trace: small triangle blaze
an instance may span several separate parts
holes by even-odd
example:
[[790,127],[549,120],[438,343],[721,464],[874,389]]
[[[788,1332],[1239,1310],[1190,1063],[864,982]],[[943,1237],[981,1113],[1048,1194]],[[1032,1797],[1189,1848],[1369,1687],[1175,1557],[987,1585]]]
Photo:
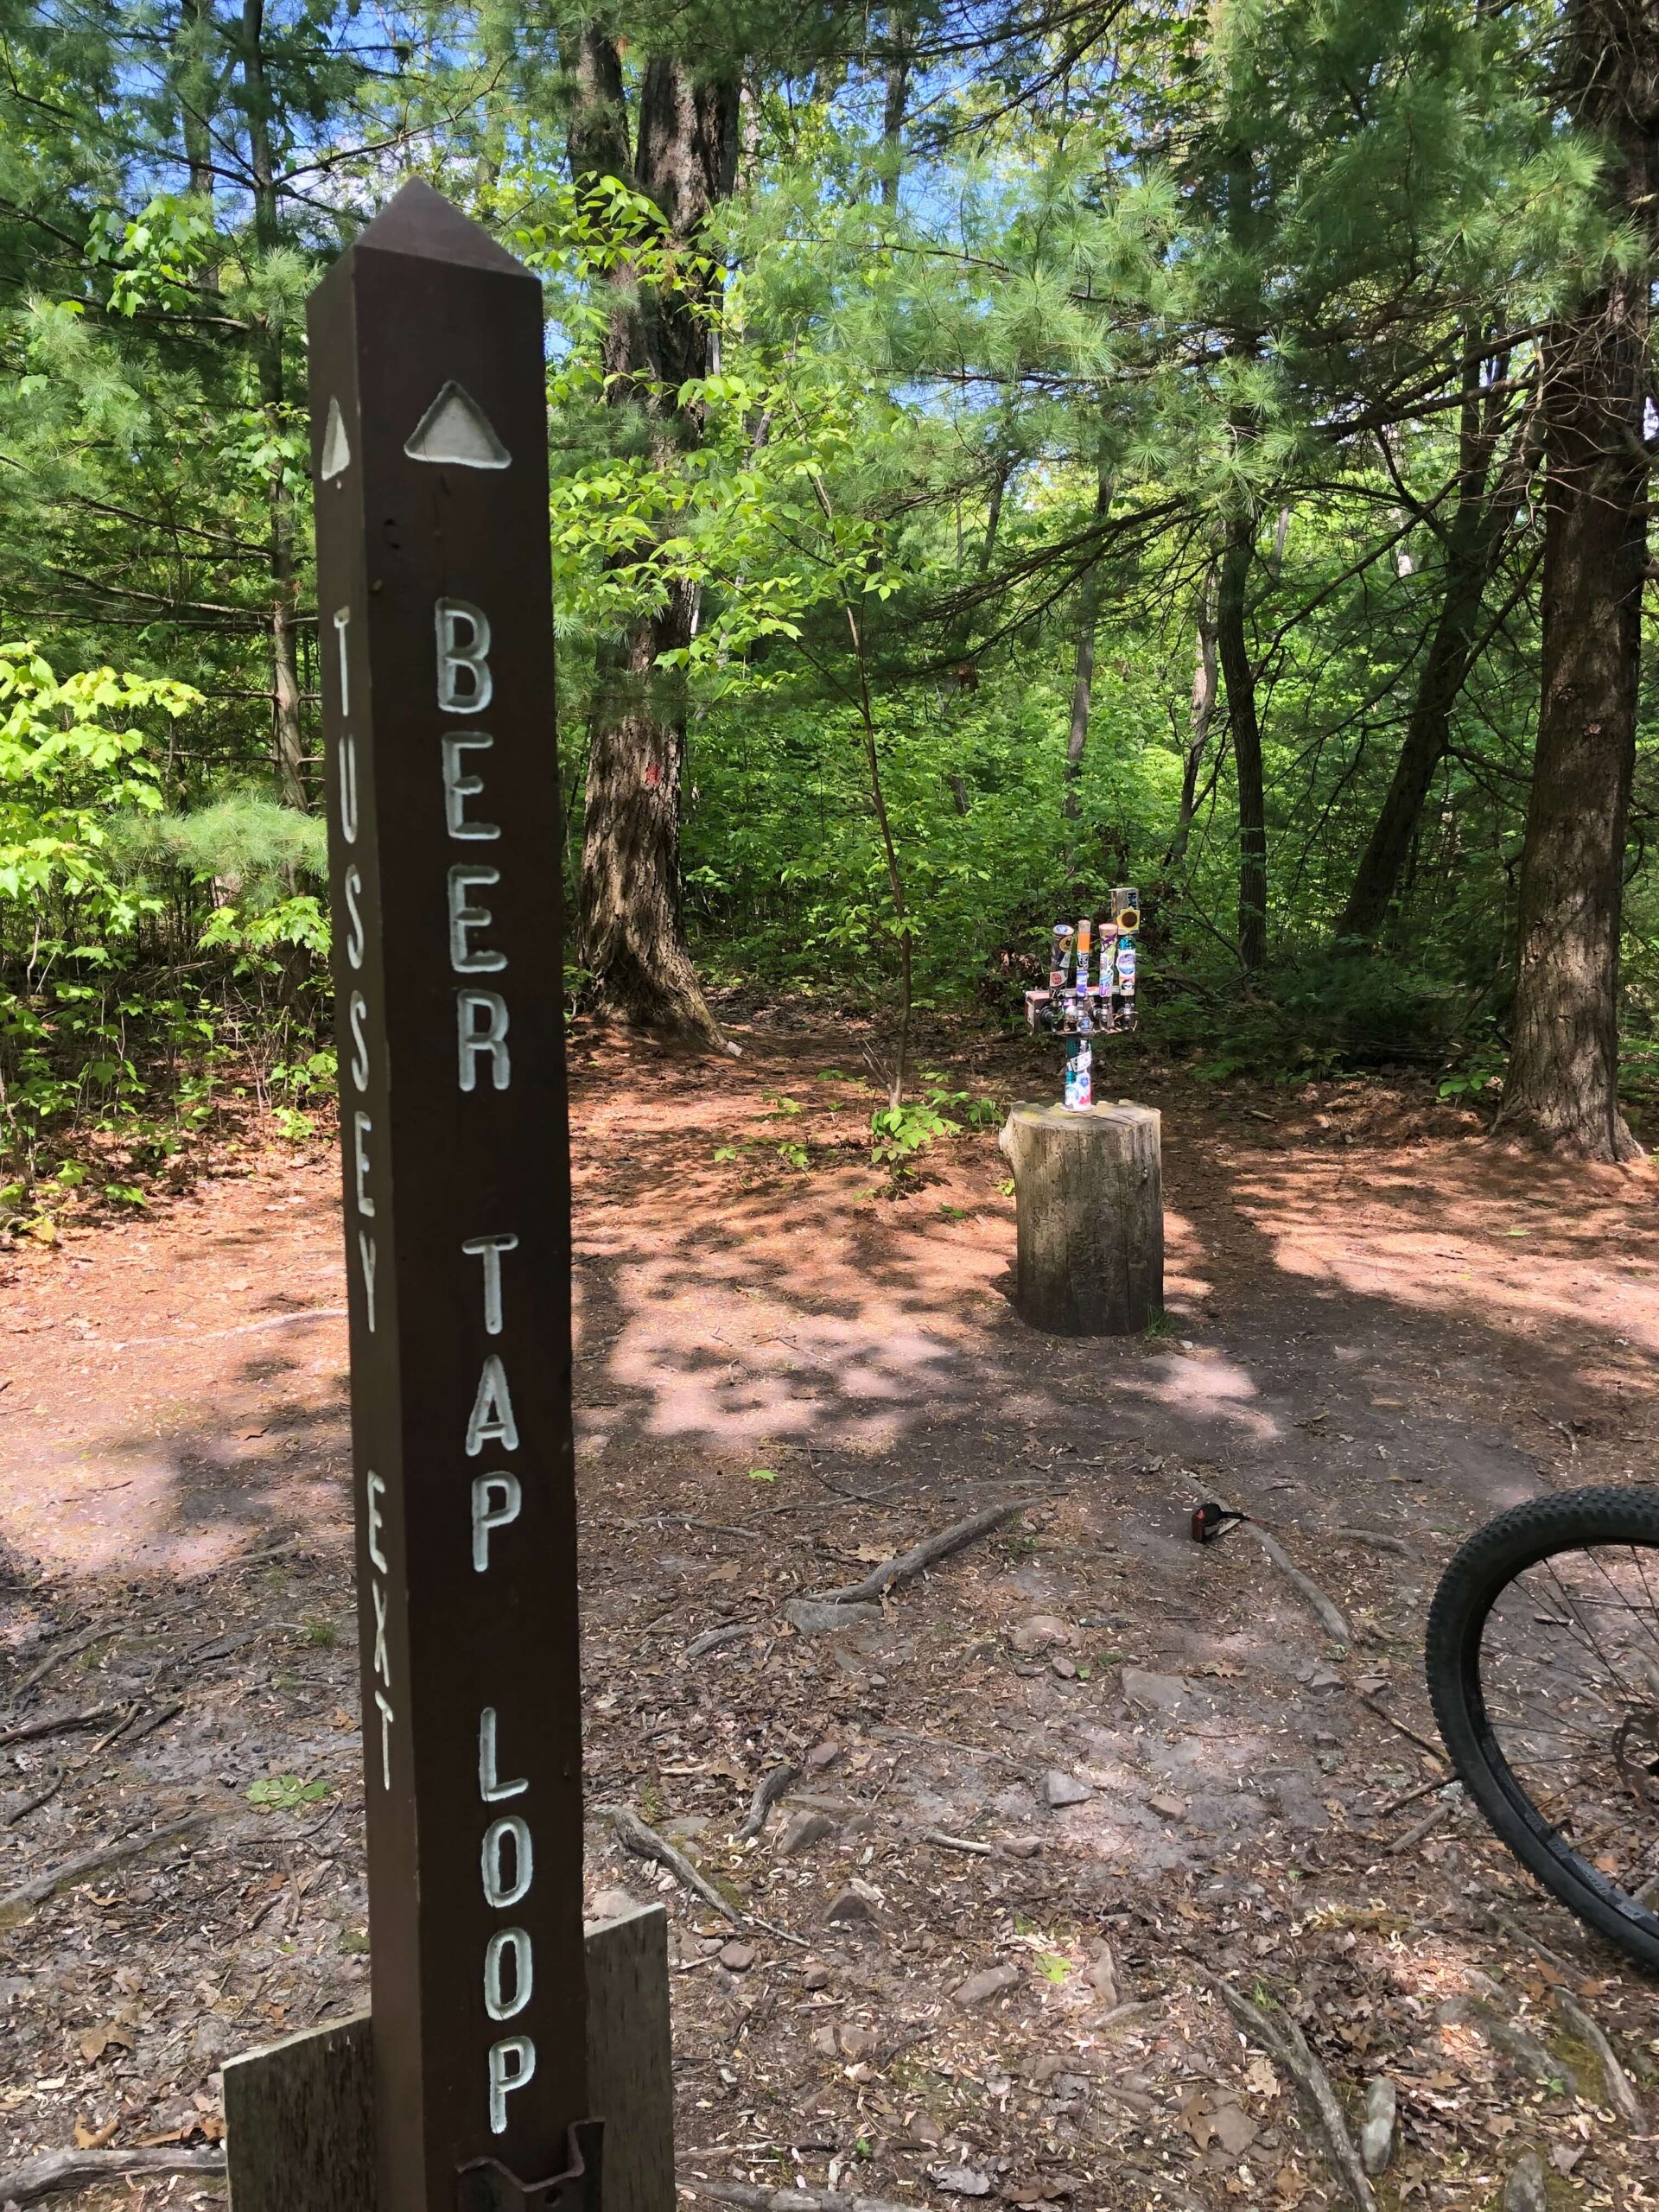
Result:
[[341,474],[349,464],[352,458],[342,416],[337,399],[330,398],[320,465],[320,478],[326,482]]
[[431,464],[499,470],[511,466],[511,455],[481,409],[460,384],[453,379],[446,382],[405,443],[404,450],[410,458]]

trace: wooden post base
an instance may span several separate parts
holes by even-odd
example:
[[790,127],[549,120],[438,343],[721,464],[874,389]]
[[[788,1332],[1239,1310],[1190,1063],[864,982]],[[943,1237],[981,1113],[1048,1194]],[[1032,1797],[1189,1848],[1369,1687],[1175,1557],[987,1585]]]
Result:
[[1016,1311],[1033,1327],[1071,1336],[1126,1335],[1141,1332],[1163,1303],[1163,1237],[1160,1115],[1156,1110],[1128,1104],[1100,1104],[1079,1112],[1055,1105],[1017,1103],[998,1140],[1014,1169],[1017,1203]]
[[[378,2192],[374,2137],[371,2014],[365,2010],[227,2062],[223,2069],[227,2160],[233,2212],[376,2212]],[[655,1904],[586,1929],[588,2084],[593,2115],[604,2120],[603,2212],[673,2212],[675,2199],[672,2086],[665,1910]]]

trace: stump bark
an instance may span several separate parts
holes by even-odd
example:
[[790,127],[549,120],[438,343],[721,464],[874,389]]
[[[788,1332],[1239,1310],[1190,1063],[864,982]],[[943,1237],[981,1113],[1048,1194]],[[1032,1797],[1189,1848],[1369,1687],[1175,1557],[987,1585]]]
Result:
[[1017,1207],[1016,1311],[1029,1325],[1068,1336],[1128,1335],[1142,1332],[1163,1302],[1163,1236],[1160,1115],[1156,1110],[1128,1104],[1100,1104],[1084,1111],[1069,1111],[1059,1105],[1015,1103],[998,1140],[1014,1170]]

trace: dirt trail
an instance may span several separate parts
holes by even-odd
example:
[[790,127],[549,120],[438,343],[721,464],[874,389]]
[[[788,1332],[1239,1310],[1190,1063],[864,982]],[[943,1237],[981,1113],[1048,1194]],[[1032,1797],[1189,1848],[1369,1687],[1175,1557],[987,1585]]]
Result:
[[[1659,2005],[1432,1794],[1437,1770],[1374,1707],[1428,1735],[1418,1652],[1437,1564],[1469,1527],[1539,1488],[1650,1473],[1659,1334],[1659,1240],[1650,1174],[1560,1171],[1485,1145],[1452,1109],[1361,1086],[1209,1090],[1138,1063],[1122,1087],[1164,1110],[1170,1330],[1141,1342],[1065,1344],[1025,1332],[1007,1304],[1014,1218],[989,1128],[936,1147],[904,1196],[868,1166],[856,1037],[824,1027],[745,1029],[741,1064],[688,1065],[614,1040],[578,1040],[573,1069],[588,1759],[594,1799],[625,1798],[798,1944],[730,1930],[671,1885],[684,2171],[955,2204],[964,2196],[1107,2205],[1338,2202],[1331,2159],[1292,2082],[1238,2036],[1205,1977],[1223,1971],[1290,2006],[1352,2112],[1376,2074],[1398,2084],[1404,2134],[1382,2202],[1485,2205],[1523,2147],[1538,2148],[1563,2202],[1647,2204],[1651,2165],[1609,2107],[1595,2056],[1567,2040],[1539,1962],[1482,1916],[1491,1900],[1582,1967],[1585,1998],[1659,2118]],[[9,2151],[216,2134],[216,2067],[226,2053],[364,1999],[343,1304],[334,1158],[278,1148],[134,1224],[90,1230],[8,1262],[0,1395],[3,1650],[14,1684],[65,1640],[56,1669],[9,1702],[11,1717],[108,1715],[0,1752],[0,1893],[99,1843],[188,1811],[211,1816],[201,1836],[38,1904],[4,1940]],[[1024,1514],[848,1633],[799,1637],[783,1619],[791,1596],[842,1583],[989,1499],[1017,1496]],[[1192,1545],[1190,1507],[1213,1494],[1258,1514],[1345,1610],[1359,1640],[1339,1650],[1252,1545]],[[976,1096],[1043,1095],[1054,1071],[1021,1044],[938,1037],[925,1064]],[[734,1840],[757,1778],[784,1758],[804,1771],[757,1846]],[[658,1882],[595,1824],[588,1853],[594,1891]],[[688,1663],[693,1637],[740,1622],[754,1625]]]

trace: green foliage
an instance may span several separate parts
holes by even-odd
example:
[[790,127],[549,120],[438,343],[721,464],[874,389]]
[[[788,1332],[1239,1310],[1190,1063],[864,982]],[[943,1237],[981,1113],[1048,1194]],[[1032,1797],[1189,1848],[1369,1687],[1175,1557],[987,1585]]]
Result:
[[245,1793],[246,1802],[258,1809],[270,1811],[295,1811],[306,1805],[321,1802],[329,1795],[330,1785],[324,1778],[307,1782],[294,1774],[280,1774],[256,1780]]

